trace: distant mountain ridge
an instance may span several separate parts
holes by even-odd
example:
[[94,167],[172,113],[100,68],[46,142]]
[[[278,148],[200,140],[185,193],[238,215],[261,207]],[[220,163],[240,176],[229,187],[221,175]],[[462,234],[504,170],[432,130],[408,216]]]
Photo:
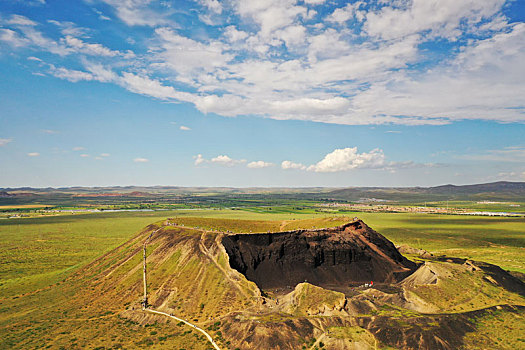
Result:
[[415,187],[384,187],[378,186],[370,187],[366,186],[332,187],[232,187],[225,186],[219,187],[195,186],[164,186],[160,185],[152,186],[96,186],[90,187],[86,186],[58,187],[34,188],[30,187],[4,188],[0,188],[3,193],[11,191],[26,191],[45,192],[62,191],[71,192],[78,191],[82,192],[87,191],[99,191],[108,190],[129,192],[140,192],[140,189],[161,190],[179,190],[191,192],[207,191],[211,190],[225,192],[231,191],[236,192],[249,191],[247,192],[260,191],[268,192],[285,190],[304,191],[313,191],[332,190],[336,191],[357,189],[364,190],[376,190],[380,189],[403,190],[426,191],[434,193],[441,193],[453,191],[471,192],[508,191],[525,191],[525,182],[498,181],[498,182],[464,185],[456,185],[450,184],[427,187],[413,186]]
[[501,181],[497,182],[480,184],[466,185],[459,186],[450,184],[428,188],[434,193],[448,193],[455,192],[468,193],[491,192],[503,192],[510,191],[525,192],[525,182],[516,182]]
[[518,201],[525,202],[525,182],[497,181],[499,182],[465,185],[455,185],[449,184],[430,187],[305,187],[298,188],[286,187],[255,187],[245,188],[223,187],[192,187],[170,186],[122,186],[90,187],[32,188],[28,187],[12,188],[0,188],[0,197],[14,199],[22,197],[41,196],[46,197],[50,195],[84,197],[148,197],[153,198],[164,195],[169,196],[191,196],[195,194],[202,196],[234,197],[253,196],[264,198],[276,198],[280,197],[293,199],[328,200],[342,201],[377,200],[408,202],[451,200],[467,200],[480,201],[485,200],[508,201]]
[[441,200],[506,200],[525,201],[525,182],[518,182],[498,181],[500,182],[466,185],[454,185],[450,184],[432,187],[357,187],[353,188],[339,189],[329,192],[325,198],[330,199],[357,200],[365,198],[370,198],[388,200],[402,201]]

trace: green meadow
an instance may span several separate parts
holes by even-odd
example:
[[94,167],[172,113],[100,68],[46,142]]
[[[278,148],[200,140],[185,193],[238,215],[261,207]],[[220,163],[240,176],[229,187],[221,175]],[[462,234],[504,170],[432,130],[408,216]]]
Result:
[[[145,347],[160,348],[168,340],[180,347],[191,343],[195,349],[208,349],[205,339],[185,328],[166,324],[156,324],[146,328],[118,316],[117,309],[77,309],[92,302],[81,298],[96,295],[95,290],[79,295],[77,291],[83,278],[87,284],[92,276],[85,276],[73,284],[62,281],[101,255],[128,241],[149,224],[171,218],[173,222],[190,227],[196,226],[207,229],[255,232],[338,225],[356,216],[397,244],[405,244],[440,254],[490,262],[509,270],[525,272],[525,218],[489,217],[395,213],[358,213],[350,212],[326,213],[297,206],[254,207],[231,209],[200,209],[147,212],[123,212],[75,214],[0,220],[0,323],[6,332],[0,332],[5,341],[0,343],[9,348],[23,347],[43,347],[54,344],[60,348],[80,348],[74,335],[82,333],[82,337],[97,339],[96,346],[103,346],[104,336],[94,331],[98,329],[111,330],[111,341],[120,341],[122,347]],[[489,327],[489,320],[479,319],[480,325]],[[83,327],[81,333],[74,331],[78,327]],[[467,341],[474,343],[478,341],[475,337]],[[240,219],[244,221],[233,222],[227,219]],[[47,332],[61,332],[53,335]]]
[[[197,217],[253,220],[253,227],[244,225],[247,231],[257,232],[260,220],[287,221],[273,226],[294,229],[293,220],[333,216],[334,214],[317,212],[312,208],[277,207],[257,207],[228,210],[209,209],[144,212],[124,212],[77,214],[65,214],[53,216],[0,220],[0,294],[6,297],[26,293],[62,280],[76,269],[126,241],[148,224],[170,217],[184,221],[189,226],[202,226]],[[438,254],[484,261],[498,265],[507,270],[525,272],[525,218],[493,217],[396,213],[363,213],[341,212],[335,223],[342,222],[343,218],[357,216],[398,245],[404,244]],[[218,224],[217,229],[225,229]],[[311,226],[317,227],[319,221]]]

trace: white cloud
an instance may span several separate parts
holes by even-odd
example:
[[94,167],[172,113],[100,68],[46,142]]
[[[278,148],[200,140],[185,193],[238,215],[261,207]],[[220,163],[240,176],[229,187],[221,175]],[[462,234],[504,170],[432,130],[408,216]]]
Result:
[[252,21],[260,27],[259,36],[268,38],[275,31],[293,24],[298,16],[307,16],[307,8],[302,6],[297,6],[295,1],[291,0],[240,0],[235,2],[237,11],[242,18]]
[[323,4],[326,0],[304,0],[304,1],[306,4],[317,5]]
[[364,4],[363,2],[359,1],[358,2],[351,4],[353,3],[349,3],[344,7],[335,9],[332,13],[331,15],[327,16],[326,21],[331,22],[343,23],[353,18],[355,14],[356,10],[358,10],[360,6]]
[[42,129],[41,132],[47,134],[51,135],[54,134],[59,134],[59,131],[48,129]]
[[382,150],[378,149],[375,149],[367,153],[366,152],[360,153],[357,152],[357,147],[349,148],[337,149],[325,156],[324,159],[315,164],[308,167],[306,170],[318,172],[334,172],[345,171],[360,168],[380,168],[385,166],[385,157]]
[[207,160],[203,158],[202,154],[198,154],[198,155],[193,157],[195,160],[194,164],[197,166],[204,163],[208,162]]
[[206,159],[201,155],[203,154],[197,154],[199,155],[193,157],[193,159],[195,159],[194,163],[196,166],[207,163],[220,165],[230,167],[234,166],[239,164],[246,163],[246,159],[233,159],[230,157],[226,155],[220,155],[211,159]]
[[247,164],[248,169],[249,168],[264,168],[273,166],[274,164],[269,162],[259,161],[254,161]]
[[14,16],[13,14],[7,22],[7,24],[13,25],[26,26],[35,26],[38,24],[37,23],[24,16],[15,14]]
[[26,156],[35,157],[36,157],[40,155],[40,153],[36,152],[31,152],[26,154],[28,155]]
[[506,0],[486,0],[482,1],[474,0],[415,0],[405,3],[399,8],[387,6],[376,12],[370,12],[366,15],[367,20],[365,26],[366,30],[370,35],[380,37],[384,39],[395,39],[427,30],[431,36],[443,37],[449,39],[455,39],[461,34],[460,25],[464,24],[471,25],[477,23],[484,19],[489,18],[498,12]]
[[165,100],[170,99],[175,99],[185,101],[196,100],[190,93],[180,92],[176,90],[171,86],[167,86],[158,81],[159,80],[152,79],[146,76],[141,76],[128,72],[123,72],[122,76],[119,80],[119,84],[130,91],[141,94],[146,95]]
[[110,154],[108,153],[102,153],[101,152],[100,157],[110,157]]
[[218,14],[222,13],[222,4],[217,0],[199,0],[200,3],[204,6],[210,11],[214,13]]
[[227,39],[230,42],[236,42],[247,38],[249,34],[246,32],[237,30],[236,26],[231,25],[231,26],[226,27],[223,34]]
[[138,157],[140,158],[135,158],[133,161],[137,163],[142,163],[149,162],[149,159],[143,158]]
[[80,157],[85,158],[90,157],[90,155],[86,154],[80,154]]
[[148,7],[152,0],[128,0],[124,1],[120,0],[101,0],[113,7],[118,18],[129,26],[150,26],[154,27],[160,25],[168,24],[171,22],[166,18],[170,13],[170,11],[166,11],[162,13],[155,11]]
[[4,42],[16,48],[16,47],[20,47],[28,45],[30,41],[23,37],[18,33],[10,29],[2,28],[0,28],[0,41]]
[[233,159],[226,155],[220,155],[216,157],[215,157],[210,160],[213,163],[230,167],[235,165],[237,164],[244,163],[247,161],[243,159],[238,160],[234,159]]
[[[80,39],[69,35],[68,35],[62,40],[66,45],[71,48],[77,52],[89,55],[98,56],[114,57],[120,55],[124,55],[119,51],[110,49],[100,44],[96,43],[87,43]],[[130,53],[126,53],[126,57],[130,57],[134,56]]]
[[3,146],[7,145],[8,143],[12,142],[12,139],[11,138],[7,139],[9,138],[0,138],[0,147]]
[[180,126],[180,128],[179,129],[184,131],[188,131],[192,129],[186,126]]
[[105,21],[109,21],[112,19],[105,15],[104,14],[103,12],[96,9],[97,8],[92,8],[93,11],[97,14],[99,19]]
[[286,160],[281,163],[281,168],[285,170],[295,169],[302,170],[306,170],[307,167],[304,165],[300,163],[295,163],[291,161],[287,160]]
[[89,81],[94,80],[93,75],[89,73],[81,71],[69,69],[62,67],[56,68],[52,67],[49,72],[54,76],[61,79],[67,80],[71,82],[85,81]]
[[[172,9],[149,0],[101,0],[113,8],[117,16],[128,25],[153,26],[147,49],[138,58],[131,52],[118,51],[94,42],[85,30],[69,22],[47,21],[59,26],[62,37],[38,31],[41,25],[26,17],[14,16],[1,20],[0,40],[17,50],[24,47],[79,59],[80,66],[50,67],[49,74],[71,82],[94,81],[116,84],[132,92],[171,102],[188,102],[204,113],[215,113],[225,116],[253,115],[281,120],[290,119],[353,125],[375,124],[440,125],[463,119],[492,120],[507,122],[525,121],[523,106],[525,66],[525,24],[510,21],[502,11],[504,0],[441,0],[379,1],[365,7],[359,2],[339,4],[321,19],[307,7],[322,4],[323,0],[235,0],[227,3],[214,0],[196,0],[212,15],[228,25],[218,29],[219,35],[208,35],[205,28],[189,35],[169,21]],[[422,43],[445,39],[454,48],[440,51],[441,58],[434,58],[432,49],[423,49]],[[240,23],[228,20],[240,15]]]
[[195,75],[203,74],[214,71],[218,67],[225,66],[233,57],[231,54],[224,52],[224,44],[218,41],[211,40],[207,43],[200,42],[180,35],[170,28],[157,28],[155,31],[161,43],[158,51],[155,55],[159,62],[158,66],[176,71],[179,80],[188,83],[193,84]]
[[75,151],[80,151],[85,150],[85,148],[80,146],[76,146],[75,148],[74,146],[72,150]]
[[84,61],[84,64],[87,70],[91,73],[94,80],[101,82],[115,82],[119,83],[119,76],[110,69],[107,68],[100,64],[92,63],[88,61]]

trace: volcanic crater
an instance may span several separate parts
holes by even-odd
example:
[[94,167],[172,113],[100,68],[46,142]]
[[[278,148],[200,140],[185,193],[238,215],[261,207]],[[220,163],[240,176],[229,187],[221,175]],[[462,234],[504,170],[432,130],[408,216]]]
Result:
[[417,265],[401,255],[392,242],[366,225],[362,220],[355,221],[336,227],[311,230],[299,230],[269,233],[233,234],[223,236],[222,243],[229,257],[230,266],[241,273],[249,280],[257,284],[260,289],[265,290],[294,288],[298,283],[305,282],[331,289],[338,289],[353,285],[370,282],[379,283],[396,283],[416,270]]

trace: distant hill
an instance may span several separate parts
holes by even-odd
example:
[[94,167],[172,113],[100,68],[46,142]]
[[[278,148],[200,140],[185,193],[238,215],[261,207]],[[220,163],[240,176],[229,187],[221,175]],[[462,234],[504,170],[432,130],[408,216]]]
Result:
[[497,193],[510,192],[516,194],[525,194],[525,182],[513,182],[502,181],[498,182],[480,184],[466,185],[458,186],[449,184],[447,185],[432,187],[427,190],[432,193],[444,193],[442,194],[459,193],[471,194],[493,192]]
[[269,188],[259,187],[243,188],[219,187],[137,186],[82,187],[46,188],[0,188],[0,196],[4,201],[23,200],[22,198],[41,195],[47,198],[55,197],[60,199],[76,197],[119,198],[151,198],[198,195],[200,199],[207,197],[213,197],[218,200],[226,198],[233,199],[237,198],[278,199],[290,199],[295,200],[308,199],[312,200],[377,201],[417,202],[426,201],[455,200],[470,200],[521,201],[525,202],[525,182],[513,182],[501,181],[491,183],[464,185],[454,185],[450,184],[432,187],[351,187],[345,188],[313,187],[293,188],[277,187]]
[[359,187],[333,190],[320,196],[327,199],[335,199],[356,201],[362,199],[403,201],[464,200],[504,200],[525,201],[525,182],[513,182],[499,181],[501,182],[467,185],[451,185],[451,184],[433,187],[402,187],[398,188],[386,187]]

